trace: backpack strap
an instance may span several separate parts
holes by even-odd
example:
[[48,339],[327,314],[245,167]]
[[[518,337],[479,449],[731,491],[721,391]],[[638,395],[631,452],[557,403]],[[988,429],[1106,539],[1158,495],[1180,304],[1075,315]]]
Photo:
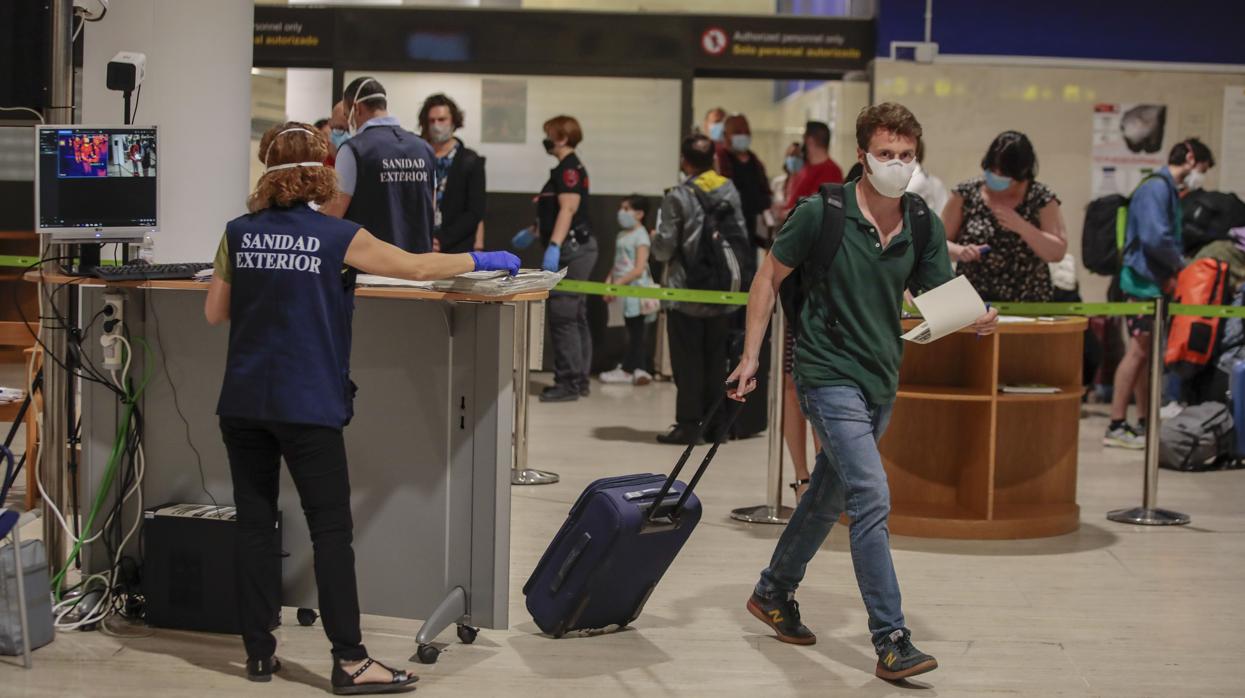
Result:
[[[828,273],[833,261],[842,245],[844,237],[845,219],[844,190],[843,184],[822,184],[819,191],[823,204],[823,219],[821,233],[809,259],[805,264],[810,264],[814,275],[804,275],[806,277]],[[811,283],[811,278],[807,280]]]
[[913,246],[915,254],[914,264],[906,281],[906,286],[914,295],[918,292],[913,286],[916,274],[932,236],[932,216],[925,201],[921,196],[911,193],[906,193],[905,198],[907,202],[910,222],[912,227],[913,241]]

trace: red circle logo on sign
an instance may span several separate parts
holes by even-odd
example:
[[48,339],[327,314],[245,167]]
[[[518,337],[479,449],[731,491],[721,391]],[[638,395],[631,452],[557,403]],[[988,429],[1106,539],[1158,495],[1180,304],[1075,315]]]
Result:
[[720,56],[725,52],[729,44],[729,40],[726,33],[723,29],[716,27],[711,27],[702,34],[701,41],[701,46],[705,53],[711,56]]

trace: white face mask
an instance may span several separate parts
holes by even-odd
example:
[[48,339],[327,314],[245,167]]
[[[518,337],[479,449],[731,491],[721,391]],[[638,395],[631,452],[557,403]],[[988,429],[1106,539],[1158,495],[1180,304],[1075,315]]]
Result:
[[361,102],[377,99],[384,99],[387,95],[384,93],[377,93],[359,98],[359,94],[363,88],[369,83],[375,81],[370,78],[365,80],[356,88],[348,116],[348,132],[352,135],[356,133],[359,125],[356,121],[355,116],[357,105]]
[[266,168],[263,174],[265,175],[273,171],[298,167],[315,167],[322,166],[323,163],[317,162],[302,162],[281,164],[273,166],[268,164],[268,157],[271,152],[272,146],[280,137],[293,133],[305,133],[309,134],[313,137],[319,138],[320,134],[301,127],[294,127],[278,132],[269,143],[264,155],[264,160]]
[[1186,189],[1190,191],[1201,189],[1205,183],[1206,173],[1197,169],[1192,169],[1186,176],[1183,183]]
[[903,195],[917,167],[917,163],[915,159],[906,164],[896,157],[883,163],[870,153],[866,153],[867,168],[866,173],[870,183],[877,192],[886,198],[898,198]]
[[453,134],[454,130],[453,126],[449,124],[430,124],[428,129],[430,139],[433,143],[440,144],[449,141]]

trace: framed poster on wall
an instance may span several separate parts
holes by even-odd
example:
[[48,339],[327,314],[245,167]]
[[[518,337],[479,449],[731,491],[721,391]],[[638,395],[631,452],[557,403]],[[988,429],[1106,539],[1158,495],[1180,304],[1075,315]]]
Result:
[[1164,166],[1166,162],[1166,128],[1167,110],[1166,105],[1130,103],[1102,103],[1094,105],[1093,118],[1093,138],[1091,160],[1092,199],[1111,194],[1130,194],[1146,175]]

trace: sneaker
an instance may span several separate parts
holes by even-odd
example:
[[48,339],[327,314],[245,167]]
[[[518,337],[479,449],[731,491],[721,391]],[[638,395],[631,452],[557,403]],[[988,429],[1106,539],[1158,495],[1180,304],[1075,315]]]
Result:
[[601,373],[599,377],[602,383],[611,384],[631,384],[633,381],[633,374],[625,371],[619,366],[612,370]]
[[586,378],[585,381],[578,391],[580,397],[586,398],[590,396],[591,393],[590,384]]
[[879,658],[875,673],[878,677],[890,681],[897,681],[932,671],[938,667],[937,659],[918,650],[912,645],[910,631],[903,629],[894,631],[875,648]]
[[703,444],[704,440],[699,437],[697,424],[685,424],[679,425],[675,424],[667,434],[660,434],[655,438],[659,443],[677,445]]
[[812,645],[816,643],[816,635],[801,622],[798,602],[794,601],[794,593],[780,594],[772,598],[762,596],[754,592],[747,603],[747,608],[750,613],[774,630],[778,640],[786,643],[800,645]]
[[1128,449],[1135,450],[1145,450],[1145,438],[1137,433],[1134,428],[1127,424],[1121,425],[1123,426],[1108,429],[1103,439],[1103,445],[1107,447]]
[[568,386],[556,385],[545,389],[540,395],[539,398],[541,402],[566,402],[579,400],[580,392],[574,388]]
[[653,376],[643,369],[637,369],[632,375],[632,381],[634,385],[639,386],[647,385],[653,381]]
[[1178,402],[1173,401],[1163,406],[1160,411],[1161,418],[1165,420],[1175,418],[1183,411],[1185,406]]

